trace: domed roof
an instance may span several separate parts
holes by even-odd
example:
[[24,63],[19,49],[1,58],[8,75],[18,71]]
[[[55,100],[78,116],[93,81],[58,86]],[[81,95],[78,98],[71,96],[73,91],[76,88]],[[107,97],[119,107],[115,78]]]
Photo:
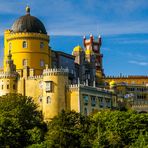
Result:
[[16,33],[23,32],[29,32],[38,33],[47,34],[46,30],[43,24],[39,19],[35,17],[30,15],[30,8],[28,7],[26,7],[26,15],[25,15],[21,17],[15,21],[11,28],[12,32]]
[[75,47],[74,46],[73,52],[81,52],[83,50],[81,46],[79,45]]

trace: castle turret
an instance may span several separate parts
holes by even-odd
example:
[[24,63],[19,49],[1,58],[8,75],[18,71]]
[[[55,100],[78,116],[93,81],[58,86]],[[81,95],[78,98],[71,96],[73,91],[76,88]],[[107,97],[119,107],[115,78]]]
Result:
[[43,109],[44,119],[47,120],[48,120],[53,117],[57,115],[62,111],[60,110],[66,109],[66,98],[65,100],[66,92],[66,86],[68,83],[68,70],[66,69],[48,69],[46,66],[46,68],[43,72],[43,81],[44,83],[43,87],[44,91],[43,92]]
[[91,34],[89,39],[86,39],[86,36],[84,40],[83,38],[83,41],[85,49],[86,60],[91,63],[94,63],[91,61],[94,61],[96,79],[96,84],[103,84],[102,78],[104,77],[103,65],[102,62],[103,54],[100,53],[100,48],[102,44],[102,39],[100,35],[98,36],[98,40],[95,40],[92,34]]
[[5,32],[4,39],[4,65],[4,70],[6,70],[6,62],[8,51],[11,50],[11,53],[13,57],[14,63],[16,66],[16,70],[22,70],[26,64],[30,68],[35,70],[35,75],[41,74],[43,69],[45,68],[45,64],[49,64],[49,66],[51,65],[50,52],[49,45],[48,47],[49,41],[49,36],[48,36],[45,28],[43,23],[37,18],[31,15],[30,13],[30,9],[27,5],[26,10],[26,14],[15,21],[12,26],[10,30],[6,30]]

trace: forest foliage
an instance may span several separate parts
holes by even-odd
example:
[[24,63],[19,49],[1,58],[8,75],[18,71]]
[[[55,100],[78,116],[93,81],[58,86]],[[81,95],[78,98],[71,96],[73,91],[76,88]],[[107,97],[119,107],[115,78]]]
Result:
[[62,111],[59,115],[55,117],[49,122],[45,123],[41,112],[37,110],[37,106],[30,97],[26,97],[21,95],[13,94],[9,94],[4,96],[0,97],[0,147],[10,147],[17,148],[21,147],[36,148],[148,148],[148,113],[142,113],[140,114],[135,111],[130,110],[128,111],[119,111],[103,110],[99,112],[94,113],[88,116],[83,115],[74,111]]

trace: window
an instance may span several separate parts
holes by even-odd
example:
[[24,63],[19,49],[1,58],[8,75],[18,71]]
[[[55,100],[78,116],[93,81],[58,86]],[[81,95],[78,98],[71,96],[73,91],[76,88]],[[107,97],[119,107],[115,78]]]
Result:
[[51,93],[52,89],[52,82],[51,81],[47,81],[46,84],[46,91],[50,91]]
[[25,41],[23,41],[23,46],[22,44],[23,48],[27,48],[27,42]]
[[43,67],[44,67],[44,60],[40,60],[40,66]]
[[13,85],[13,89],[15,89],[16,88],[14,83]]
[[91,104],[92,106],[96,106],[96,99],[93,95],[91,98]]
[[9,85],[7,85],[7,89],[9,89]]
[[101,109],[104,105],[103,100],[103,98],[102,97],[99,97],[99,105]]
[[9,43],[9,52],[12,48],[12,45],[13,44]]
[[46,102],[47,104],[51,103],[51,99],[50,96],[48,96],[46,101],[48,102]]
[[27,66],[27,59],[23,59],[22,64],[23,66]]
[[83,96],[84,104],[84,105],[88,105],[88,96],[86,95]]
[[40,42],[40,47],[41,49],[44,48],[44,43],[42,42]]
[[39,96],[38,98],[40,103],[42,103],[42,96]]
[[3,89],[3,84],[1,87],[2,91]]

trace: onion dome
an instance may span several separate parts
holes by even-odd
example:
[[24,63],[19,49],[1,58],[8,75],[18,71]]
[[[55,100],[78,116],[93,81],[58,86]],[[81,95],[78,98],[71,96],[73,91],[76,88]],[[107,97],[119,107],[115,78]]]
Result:
[[79,46],[74,47],[73,52],[79,52],[83,51],[82,47],[78,45]]
[[47,34],[46,30],[43,23],[37,18],[33,16],[30,15],[30,7],[27,6],[26,9],[26,15],[22,16],[16,20],[13,24],[11,28],[11,31],[15,33],[25,32],[38,33]]

